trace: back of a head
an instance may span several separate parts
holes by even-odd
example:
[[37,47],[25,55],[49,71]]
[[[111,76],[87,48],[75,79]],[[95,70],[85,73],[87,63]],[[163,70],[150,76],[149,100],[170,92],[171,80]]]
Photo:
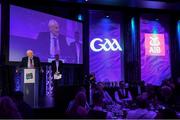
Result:
[[98,82],[97,85],[97,89],[99,90],[103,90],[104,88],[104,83],[102,82]]
[[103,93],[100,91],[95,91],[95,93],[93,95],[93,104],[96,105],[101,105],[103,102]]
[[168,86],[165,85],[161,87],[161,96],[165,98],[169,98],[172,94],[172,89]]
[[1,97],[0,100],[0,117],[3,118],[20,118],[20,115],[16,106],[16,105],[10,97],[4,96],[6,97]]
[[86,96],[85,92],[80,91],[80,92],[77,93],[75,97],[75,102],[77,106],[85,106],[86,102],[87,98],[86,100]]
[[145,95],[141,95],[137,97],[137,103],[139,107],[144,109],[148,107],[147,98],[147,96]]
[[85,87],[80,87],[78,92],[82,92],[86,93],[86,91]]

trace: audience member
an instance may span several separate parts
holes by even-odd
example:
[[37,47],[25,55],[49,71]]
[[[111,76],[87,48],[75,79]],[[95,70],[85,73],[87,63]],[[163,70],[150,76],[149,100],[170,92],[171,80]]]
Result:
[[[66,114],[67,112],[68,114],[74,105],[75,103],[75,97],[74,99],[70,101],[66,110]],[[86,95],[86,89],[84,87],[80,87],[80,88],[77,93],[80,92],[84,92]],[[86,99],[86,102],[85,107],[87,111],[88,109],[89,111],[90,107],[88,103]]]
[[102,92],[103,94],[103,103],[108,104],[114,103],[113,102],[113,101],[111,97],[107,91],[105,89],[104,91],[104,86],[103,82],[98,82],[97,85],[97,90]]
[[88,112],[85,107],[87,99],[86,101],[86,94],[84,92],[80,91],[80,93],[79,91],[75,97],[75,100],[72,107],[67,111],[67,114],[73,118],[82,118],[86,117]]
[[154,119],[156,116],[156,112],[152,111],[150,111],[148,110],[147,95],[140,95],[142,96],[138,96],[137,100],[138,108],[134,110],[130,110],[127,115],[127,119]]
[[103,97],[104,99],[103,92],[101,91],[96,91],[93,95],[93,103],[94,103],[93,107],[94,105],[93,109],[88,112],[88,118],[91,119],[106,119],[104,118],[111,119],[112,118],[112,114],[109,112],[105,112],[103,109]]
[[23,118],[32,118],[32,108],[23,100],[23,96],[24,96],[22,92],[21,91],[17,91],[16,93],[15,91],[12,97],[12,98],[16,105],[20,113]]
[[159,101],[160,99],[160,104],[161,104],[167,107],[171,107],[174,106],[175,102],[173,94],[172,88],[166,85],[165,85],[161,87],[160,92],[160,96]]
[[125,101],[131,101],[132,99],[131,93],[128,88],[128,86],[127,88],[122,80],[120,83],[120,86],[118,90],[116,91],[115,91],[114,95],[116,102],[122,104],[124,100]]
[[3,119],[1,118],[6,119],[21,119],[21,116],[16,106],[16,105],[10,97],[4,96],[5,97],[0,97],[0,118]]

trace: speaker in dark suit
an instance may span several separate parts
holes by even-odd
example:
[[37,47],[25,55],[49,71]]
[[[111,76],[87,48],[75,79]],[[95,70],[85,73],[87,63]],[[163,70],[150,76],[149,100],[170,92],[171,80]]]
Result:
[[58,73],[62,74],[63,63],[60,59],[59,61],[59,55],[55,55],[55,57],[56,59],[52,61],[52,71],[53,75],[58,72]]
[[22,60],[16,71],[18,74],[19,68],[27,69],[26,68],[38,69],[39,71],[39,91],[38,89],[39,93],[40,96],[44,94],[42,90],[43,90],[43,86],[44,86],[42,79],[42,74],[43,70],[41,69],[41,65],[39,57],[33,55],[33,51],[31,50],[27,50],[27,53],[26,51],[27,56],[22,58]]
[[33,51],[32,50],[28,50],[27,52],[27,56],[22,58],[22,60],[19,66],[21,68],[31,68],[40,69],[41,66],[39,57],[37,57],[33,55]]
[[22,68],[30,68],[28,67],[28,63],[29,59],[28,61],[29,58],[31,62],[32,59],[32,66],[33,64],[32,68],[38,68],[39,70],[40,66],[40,61],[38,57],[34,56],[32,58],[24,57],[22,58],[21,65]]
[[[52,34],[50,33],[52,32],[40,32],[37,39],[37,42],[39,46],[37,50],[37,54],[43,58],[43,60],[45,60],[51,57],[54,57],[55,54],[60,54],[60,56],[64,56],[67,55],[63,52],[61,51],[66,51],[68,48],[66,40],[66,37],[60,34],[54,39]],[[57,47],[59,47],[59,50],[56,52],[51,51],[51,46],[53,46],[54,48],[55,44],[54,46],[52,41],[54,41],[52,40],[57,41],[53,43],[56,44]]]
[[59,56],[57,53],[55,56],[55,60],[51,62],[53,63],[50,65],[52,65],[52,69],[53,83],[54,86],[53,91],[53,95],[55,96],[57,92],[56,93],[59,84],[62,83],[62,75],[63,67],[63,63],[60,59],[59,61]]
[[66,37],[64,35],[60,34],[60,28],[59,23],[55,20],[50,20],[48,25],[49,29],[49,32],[40,32],[37,38],[38,49],[36,50],[38,55],[41,56],[41,57],[43,61],[47,61],[49,57],[50,58],[54,58],[55,56],[55,54],[59,54],[62,58],[66,56],[66,53],[61,51],[68,51],[68,46],[66,41]]

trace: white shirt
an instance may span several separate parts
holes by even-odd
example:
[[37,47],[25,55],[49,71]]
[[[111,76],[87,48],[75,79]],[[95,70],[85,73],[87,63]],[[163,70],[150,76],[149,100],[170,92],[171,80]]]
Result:
[[[54,58],[55,54],[59,54],[60,52],[59,39],[51,33],[50,34],[50,54],[52,58],[53,56]],[[55,48],[55,43],[56,45],[57,48]],[[42,42],[42,44],[43,44],[43,43]]]
[[59,61],[57,59],[56,62],[56,72],[60,72],[58,70],[59,65]]
[[[28,68],[33,68],[34,66],[34,61],[32,56],[32,58],[28,57]],[[32,60],[32,65],[31,67],[30,60],[31,58]]]

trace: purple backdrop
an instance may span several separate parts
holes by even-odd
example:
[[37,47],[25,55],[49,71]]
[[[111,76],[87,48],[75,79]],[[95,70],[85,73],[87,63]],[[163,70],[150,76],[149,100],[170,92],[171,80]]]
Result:
[[[113,82],[117,81],[124,80],[124,63],[123,58],[124,60],[123,54],[123,39],[122,35],[121,28],[120,20],[122,19],[120,14],[111,12],[109,17],[101,11],[90,11],[90,30],[89,43],[90,45],[89,50],[90,68],[90,72],[91,72],[95,73],[97,81],[108,82]],[[122,51],[118,50],[114,50],[114,51],[111,49],[106,51],[103,49],[102,51],[101,46],[105,44],[105,38],[107,38],[110,43],[114,43],[112,39],[116,39],[119,45],[121,46],[122,50]],[[97,53],[91,45],[93,40],[96,40],[93,38],[97,38],[100,40],[95,42],[94,47],[97,49],[101,49]],[[103,47],[108,48],[112,48],[112,47],[116,48],[118,46],[115,44],[110,47],[111,46],[107,44]]]
[[[146,84],[150,84],[157,85],[157,86],[161,85],[162,81],[171,77],[171,73],[170,56],[169,39],[167,21],[166,22],[167,19],[161,16],[159,20],[159,18],[154,18],[154,19],[149,15],[142,15],[140,19],[140,37],[141,57],[141,79],[145,81]],[[150,41],[153,36],[158,38],[157,40],[160,42],[158,47],[158,41],[157,44],[150,44]],[[156,51],[151,51],[154,50]]]
[[[60,27],[60,29],[59,34],[60,32],[59,40],[62,47],[61,48],[60,58],[66,63],[82,63],[82,23],[59,17],[44,13],[12,5],[10,11],[10,46],[9,61],[20,61],[23,56],[25,56],[26,50],[30,49],[34,50],[35,55],[39,56],[41,60],[41,61],[46,62],[48,61],[48,56],[50,47],[50,38],[49,40],[50,33],[48,28],[48,24],[49,20],[53,19],[57,21]],[[77,62],[76,57],[76,50],[73,49],[73,43],[75,40],[75,32],[78,32],[79,34],[80,39],[79,39],[81,55],[80,53],[80,60],[81,61]],[[47,41],[44,39],[48,39],[48,41]],[[44,41],[41,41],[42,38]],[[60,42],[63,41],[65,42]]]

